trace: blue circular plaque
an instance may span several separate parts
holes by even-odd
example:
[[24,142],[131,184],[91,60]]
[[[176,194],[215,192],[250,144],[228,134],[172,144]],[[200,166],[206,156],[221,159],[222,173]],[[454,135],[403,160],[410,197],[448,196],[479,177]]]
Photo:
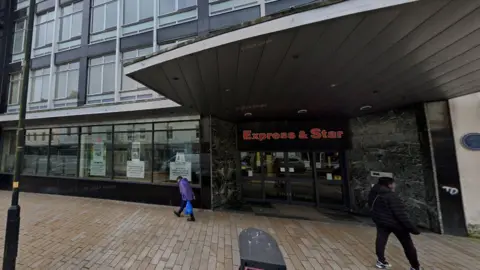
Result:
[[468,133],[470,134],[465,134],[461,139],[461,143],[463,147],[469,150],[476,151],[480,151],[480,133]]

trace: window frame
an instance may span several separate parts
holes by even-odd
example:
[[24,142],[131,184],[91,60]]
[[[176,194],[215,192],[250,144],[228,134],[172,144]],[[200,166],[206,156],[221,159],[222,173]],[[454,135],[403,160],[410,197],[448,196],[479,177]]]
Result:
[[[35,31],[35,37],[33,49],[37,49],[52,46],[54,38],[54,34],[55,30],[53,27],[55,19],[55,11],[49,11],[41,14],[37,14],[35,18],[35,23],[34,27]],[[39,27],[46,25],[46,28],[44,32],[45,36],[44,35],[43,41],[44,43],[40,45],[38,44],[37,43],[39,35]],[[48,36],[48,31],[49,27],[47,25],[52,24],[53,33],[52,33],[50,42],[47,40]],[[44,16],[47,16],[47,20],[39,23],[39,19]],[[52,16],[49,20],[48,16]]]
[[[50,71],[50,67],[46,67],[48,68],[44,68],[35,70],[31,70],[31,73],[29,87],[28,92],[29,90],[29,103],[47,102],[49,98],[49,92],[47,92],[47,98],[46,100],[42,100],[43,95],[44,91],[43,86],[44,86],[43,81],[46,78],[49,84],[47,90],[48,91],[51,89],[50,84],[50,78],[51,74]],[[34,83],[35,79],[40,77],[42,78],[42,82],[40,92],[40,100],[33,100],[34,96],[35,96],[33,92],[37,89],[34,88]],[[35,73],[40,72],[41,70],[42,74],[38,75]]]
[[[137,24],[153,20],[154,14],[154,10],[152,10],[152,14],[149,14],[151,15],[144,18],[141,18],[141,14],[140,10],[141,4],[144,0],[123,0],[123,18],[122,25],[124,26],[128,26]],[[125,13],[126,10],[125,5],[127,2],[128,1],[136,1],[136,20],[131,22],[126,23],[125,20],[126,16]],[[152,8],[154,8],[155,4],[155,2],[153,2],[158,0],[148,0],[146,1],[151,1],[152,5]]]
[[176,13],[182,10],[192,8],[198,6],[198,0],[195,0],[195,4],[190,6],[184,7],[179,9],[179,0],[172,0],[175,1],[175,7],[174,11],[168,12],[169,13],[164,13],[162,14],[160,2],[166,0],[155,0],[158,1],[158,11],[157,9],[158,15],[159,17],[168,16]]
[[[115,72],[115,65],[116,61],[115,56],[114,54],[108,54],[110,55],[105,55],[93,58],[90,58],[88,64],[88,77],[87,92],[87,96],[96,96],[108,94],[111,94],[115,92],[115,87],[114,85],[113,90],[110,92],[105,92],[104,89],[104,69],[105,65],[109,64],[113,64],[112,65]],[[91,67],[95,67],[97,66],[101,66],[101,80],[100,85],[101,83],[101,89],[100,93],[90,93],[91,73]],[[102,59],[102,63],[91,65],[92,60],[98,59],[100,58]],[[105,57],[113,57],[113,61],[111,62],[105,62]],[[113,83],[115,84],[115,80]]]
[[[91,23],[90,30],[90,35],[93,35],[101,33],[108,32],[114,30],[118,27],[117,23],[113,26],[108,28],[106,27],[107,17],[107,5],[114,3],[118,6],[114,7],[116,8],[116,15],[119,16],[118,3],[119,0],[101,0],[104,2],[103,3],[95,5],[95,0],[91,0],[92,6],[91,4],[90,13],[91,18],[90,25]],[[94,31],[94,26],[93,28],[95,18],[94,15],[94,10],[101,7],[102,9],[103,7],[103,25],[102,30]]]
[[[11,51],[12,55],[15,55],[24,53],[25,42],[26,32],[26,18],[25,18],[15,21],[14,28],[12,44],[12,49]],[[14,51],[16,43],[16,35],[21,32],[22,35],[21,50],[16,52],[17,51]],[[17,30],[17,24],[20,24],[18,23],[23,23],[23,27],[21,30]]]
[[[59,16],[60,29],[59,30],[59,38],[58,42],[66,42],[77,39],[81,38],[82,26],[82,19],[81,17],[80,26],[80,34],[78,35],[72,36],[72,27],[74,23],[73,20],[74,16],[78,14],[82,15],[83,13],[83,2],[72,2],[72,3],[65,6],[60,7]],[[70,17],[69,34],[69,38],[67,39],[62,39],[62,32],[64,25],[63,19],[68,18],[66,17]],[[64,14],[64,9],[68,7],[72,7],[72,11],[68,14]],[[76,5],[77,6],[81,6],[79,10],[75,10]]]
[[[9,74],[9,78],[8,101],[8,106],[12,106],[19,105],[21,94],[20,96],[21,88],[21,83],[23,78],[23,74],[20,72],[17,72]],[[12,97],[12,85],[14,82],[18,82],[17,97],[17,101],[16,103],[12,103],[11,101]],[[13,79],[11,78],[15,78],[15,76],[19,76],[18,79]]]
[[[71,62],[61,65],[57,66],[57,70],[55,78],[55,87],[54,100],[58,100],[71,99],[74,97],[68,97],[71,95],[67,95],[68,93],[68,89],[70,74],[73,71],[77,71],[78,78],[80,74],[80,64],[77,60],[76,62]],[[59,80],[60,76],[58,75],[65,73],[66,75],[66,79],[65,84],[66,82],[65,89],[65,96],[63,97],[57,97],[56,95],[58,91],[59,87]],[[79,90],[78,83],[76,88],[77,96],[74,98],[78,98],[78,94]],[[67,66],[66,70],[60,70],[60,67],[64,67],[62,66]],[[71,66],[77,64],[76,68],[71,68]],[[79,78],[76,80],[79,81]]]
[[[136,84],[136,88],[130,89],[124,89],[124,85],[125,81],[124,80],[126,76],[124,70],[124,64],[129,61],[133,61],[140,58],[153,53],[153,47],[148,46],[150,47],[144,47],[122,52],[121,56],[122,58],[120,62],[121,66],[121,80],[120,91],[124,92],[131,91],[144,90],[148,89],[147,87],[137,82],[135,82]],[[132,52],[136,53],[134,57],[129,57],[125,58],[125,54],[129,53],[133,53]],[[145,51],[149,48],[150,52],[143,54],[142,51]]]

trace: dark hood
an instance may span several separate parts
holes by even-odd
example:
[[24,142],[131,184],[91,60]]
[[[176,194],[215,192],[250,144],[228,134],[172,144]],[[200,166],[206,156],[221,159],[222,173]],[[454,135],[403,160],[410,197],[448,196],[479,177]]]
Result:
[[373,186],[370,192],[368,199],[368,203],[370,207],[377,196],[380,195],[389,193],[393,192],[389,189],[390,188],[377,184]]

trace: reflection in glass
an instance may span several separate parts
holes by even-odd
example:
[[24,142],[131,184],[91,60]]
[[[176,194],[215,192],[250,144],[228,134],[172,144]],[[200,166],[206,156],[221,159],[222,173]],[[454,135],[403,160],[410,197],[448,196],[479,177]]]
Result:
[[152,147],[152,137],[151,139],[152,132],[140,131],[133,131],[133,127],[130,132],[116,132],[115,128],[114,149],[114,178],[118,179],[141,180],[151,182]]
[[288,199],[287,192],[287,179],[286,177],[287,165],[285,162],[285,157],[284,152],[266,152],[264,155],[264,161],[263,168],[266,175],[264,187],[265,189],[265,195],[266,199],[275,200],[281,200],[283,201]]
[[50,158],[49,175],[58,176],[62,176],[75,177],[77,173],[77,166],[78,162],[77,158],[78,150],[78,128],[65,128],[65,130],[62,129],[60,134],[56,134],[55,130],[52,131],[50,147]]
[[338,152],[321,152],[319,153],[315,153],[316,157],[316,165],[317,181],[319,185],[318,191],[319,195],[320,204],[343,204],[343,188],[342,169],[340,165],[340,156]]
[[2,163],[1,170],[3,172],[9,173],[13,173],[14,172],[15,162],[16,140],[16,132],[14,131],[7,131],[3,133],[2,159]]
[[111,162],[112,160],[112,133],[86,133],[81,135],[80,153],[80,177],[99,178],[110,178],[112,174]]
[[179,176],[185,177],[193,183],[191,184],[200,184],[200,150],[199,135],[197,130],[167,130],[165,131],[154,131],[154,150],[153,179],[154,183],[176,183],[176,178]]
[[314,203],[315,201],[314,170],[313,161],[313,155],[309,152],[288,152],[288,168],[290,184],[290,190],[292,202],[293,201]]
[[24,161],[24,166],[22,172],[23,174],[32,175],[47,175],[48,150],[49,130],[47,129],[43,129],[39,130],[27,130],[26,135]]
[[241,152],[241,174],[243,178],[242,189],[242,195],[246,198],[259,199],[263,199],[263,194],[262,179],[263,181],[261,166],[261,157],[259,152]]

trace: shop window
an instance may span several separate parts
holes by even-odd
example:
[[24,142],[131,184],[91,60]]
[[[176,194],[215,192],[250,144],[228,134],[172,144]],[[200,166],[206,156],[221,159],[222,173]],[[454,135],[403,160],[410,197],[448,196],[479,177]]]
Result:
[[92,8],[91,15],[92,13],[91,32],[91,42],[99,41],[109,39],[115,38],[115,32],[117,24],[118,11],[118,7],[117,0],[92,0]]
[[45,69],[41,69],[32,71],[32,74],[30,88],[29,93],[30,91],[30,102],[44,102],[48,101],[49,91],[50,68],[43,68]]
[[[114,143],[114,177],[116,180],[121,179],[127,179],[131,181],[140,181],[151,182],[152,176],[152,137],[151,124],[134,124],[136,125],[119,126],[115,126]],[[121,131],[126,129],[128,131]]]
[[12,173],[14,172],[15,162],[16,140],[16,132],[14,131],[7,131],[3,133],[2,144],[2,150],[1,171],[7,173]]
[[26,135],[24,161],[22,173],[28,175],[47,175],[48,153],[49,149],[48,144],[49,144],[48,139],[42,140],[41,134],[44,133],[50,134],[48,129],[43,129],[41,130],[27,130]]
[[66,64],[64,65],[58,66],[56,80],[55,99],[76,99],[78,94],[79,76],[79,65],[78,61],[73,63]]
[[83,2],[78,2],[62,7],[60,13],[60,42],[63,42],[71,40],[80,38],[82,29],[82,18]]
[[107,56],[103,56],[98,58],[94,58],[89,60],[89,76],[88,95],[99,95],[104,94],[113,93],[115,89],[115,55],[109,55]]
[[[83,127],[82,130],[80,148],[80,160],[79,169],[80,167],[79,176],[82,177],[103,179],[106,178],[111,178],[112,174],[112,126],[100,126],[98,127]],[[94,133],[94,131],[107,131],[100,133]],[[87,131],[86,134],[82,132]]]
[[79,147],[78,146],[78,129],[74,127],[72,132],[71,128],[61,128],[59,129],[53,129],[50,142],[50,148],[49,152],[50,154],[49,175],[56,176],[75,177],[77,176],[78,154]]
[[22,74],[20,73],[15,73],[10,75],[9,94],[8,105],[17,105],[19,104],[20,96],[20,87],[22,78]]
[[200,146],[198,138],[196,138],[196,129],[184,130],[179,130],[173,129],[177,123],[170,123],[172,129],[168,126],[161,126],[162,124],[155,124],[156,128],[161,127],[166,128],[166,130],[155,130],[154,135],[154,160],[153,179],[154,183],[175,183],[176,177],[180,175],[187,178],[189,180],[194,184],[199,184],[201,175],[200,164]]

